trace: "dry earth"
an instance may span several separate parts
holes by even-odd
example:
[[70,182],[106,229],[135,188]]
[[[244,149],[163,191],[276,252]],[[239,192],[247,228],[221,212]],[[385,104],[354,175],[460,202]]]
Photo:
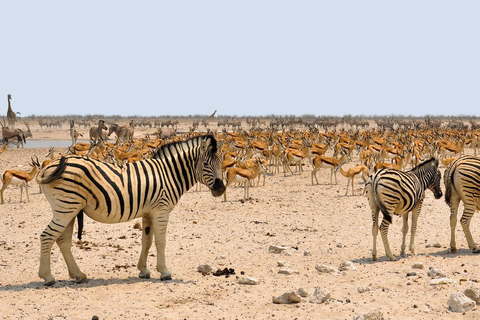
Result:
[[[378,240],[379,261],[371,262],[372,235],[370,211],[366,197],[360,195],[363,185],[358,181],[355,187],[356,196],[344,196],[346,179],[338,174],[338,185],[328,185],[330,171],[320,170],[318,174],[320,185],[311,185],[310,166],[306,165],[302,174],[286,177],[282,174],[266,176],[266,185],[250,189],[251,199],[243,203],[243,189],[229,188],[227,202],[212,197],[205,187],[201,191],[189,190],[172,212],[167,235],[167,264],[173,275],[173,281],[161,282],[155,268],[156,252],[152,246],[148,263],[152,273],[152,279],[139,279],[136,266],[141,244],[141,232],[133,227],[138,220],[121,224],[101,224],[86,218],[83,242],[74,242],[73,252],[81,269],[89,278],[89,282],[78,284],[69,279],[64,260],[57,246],[52,251],[52,271],[58,282],[47,288],[37,274],[39,262],[39,236],[51,218],[50,207],[35,182],[30,184],[30,202],[19,202],[19,188],[9,187],[5,192],[6,204],[0,206],[0,224],[4,227],[0,240],[0,288],[1,302],[0,317],[4,319],[90,319],[94,316],[105,319],[349,319],[376,309],[387,319],[479,319],[479,309],[462,314],[450,311],[446,302],[451,294],[472,286],[480,286],[479,256],[469,252],[461,226],[457,224],[457,255],[447,252],[450,239],[449,211],[443,199],[437,201],[429,191],[419,221],[416,240],[417,256],[399,257],[401,238],[401,218],[395,218],[388,234],[392,249],[399,259],[394,262],[386,260],[380,236]],[[0,154],[0,171],[16,168],[27,170],[30,157],[36,154],[41,160],[47,152],[47,148],[12,149]],[[303,287],[309,295],[296,304],[274,304],[271,298]],[[314,266],[321,264],[337,267],[345,260],[352,261],[358,270],[335,274],[318,272]],[[440,268],[455,283],[439,285],[429,285],[428,267]],[[33,129],[35,139],[68,139],[68,129],[48,130]],[[196,270],[198,266],[207,263],[216,269],[233,268],[236,275],[226,276],[203,275]],[[317,286],[330,290],[331,298],[321,305],[309,302]],[[237,283],[242,274],[258,279],[258,285],[246,285]],[[479,240],[478,213],[471,222],[474,238]],[[291,248],[278,255],[268,251],[272,244]],[[280,274],[279,262],[286,263],[293,274]],[[414,262],[422,262],[425,269],[411,269]],[[366,287],[368,291],[360,293],[359,287]]]

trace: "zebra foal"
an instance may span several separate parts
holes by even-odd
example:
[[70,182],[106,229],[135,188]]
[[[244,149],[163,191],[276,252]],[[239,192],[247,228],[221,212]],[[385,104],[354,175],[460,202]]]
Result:
[[460,201],[463,201],[464,209],[460,222],[466,237],[469,247],[473,253],[480,253],[480,248],[474,241],[470,229],[470,222],[476,210],[480,210],[480,158],[472,156],[462,156],[452,162],[447,168],[444,173],[445,195],[445,202],[449,205],[451,213],[450,217],[451,237],[450,248],[451,246],[451,253],[457,253],[455,238],[455,230],[457,222],[457,215]]
[[394,214],[402,216],[403,220],[403,229],[402,227],[403,238],[401,248],[401,255],[405,255],[405,241],[408,230],[408,212],[412,212],[411,236],[409,249],[415,255],[414,241],[417,225],[418,218],[421,211],[425,195],[425,190],[429,189],[433,192],[436,199],[442,198],[442,193],[440,185],[441,174],[438,168],[439,163],[437,159],[431,158],[418,166],[407,172],[400,171],[388,168],[382,168],[370,177],[366,187],[370,206],[372,213],[373,226],[372,227],[373,240],[372,261],[377,260],[376,241],[379,228],[378,223],[379,211],[382,211],[383,217],[382,221],[380,225],[380,230],[387,257],[394,262],[395,258],[391,251],[388,240],[388,229]]
[[53,210],[53,218],[40,237],[41,252],[40,259],[39,276],[44,279],[45,286],[56,282],[51,273],[50,258],[52,246],[56,242],[59,247],[67,265],[70,277],[81,283],[87,276],[78,268],[71,251],[71,245],[75,216],[79,221],[79,236],[83,223],[83,213],[97,221],[105,223],[116,223],[129,221],[136,218],[142,218],[142,248],[137,267],[140,271],[139,278],[150,278],[150,272],[147,268],[147,256],[154,238],[157,251],[157,271],[161,272],[160,280],[171,280],[171,274],[166,267],[165,258],[166,232],[169,214],[184,193],[198,182],[205,184],[215,197],[221,196],[225,190],[222,178],[221,161],[217,154],[217,142],[212,135],[194,137],[188,140],[165,145],[155,151],[153,158],[119,166],[91,158],[69,156],[54,160],[38,174],[37,180]]

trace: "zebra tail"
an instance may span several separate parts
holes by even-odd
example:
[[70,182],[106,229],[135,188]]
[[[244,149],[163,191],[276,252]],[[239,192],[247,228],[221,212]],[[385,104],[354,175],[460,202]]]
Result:
[[84,214],[83,210],[77,214],[78,230],[77,237],[80,241],[82,238],[82,234],[84,223]]
[[42,175],[39,174],[36,179],[37,183],[42,184],[47,184],[59,179],[64,172],[66,168],[66,157],[62,156],[60,159],[58,164],[55,170],[50,175],[45,177],[44,174],[44,170],[41,171]]
[[445,189],[446,187],[445,194],[445,201],[450,207],[451,200],[452,186],[453,180],[452,182],[453,175],[453,171],[456,169],[451,167],[446,169],[444,174],[445,184]]

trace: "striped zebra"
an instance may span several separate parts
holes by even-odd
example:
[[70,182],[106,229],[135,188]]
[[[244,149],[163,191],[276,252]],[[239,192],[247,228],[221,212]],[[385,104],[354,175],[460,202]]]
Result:
[[464,231],[469,247],[473,253],[480,253],[480,248],[474,241],[470,229],[470,223],[475,210],[480,210],[480,158],[472,156],[462,156],[452,162],[447,168],[444,173],[445,193],[445,202],[449,205],[451,213],[450,217],[451,237],[450,247],[453,254],[457,251],[455,240],[455,230],[457,222],[457,214],[460,201],[463,201],[464,209],[460,222]]
[[414,242],[418,218],[422,207],[426,189],[430,189],[434,194],[435,198],[439,199],[442,195],[440,184],[441,174],[438,168],[439,163],[437,159],[431,158],[418,166],[407,172],[400,171],[388,168],[382,168],[370,177],[366,187],[370,207],[372,211],[373,228],[372,226],[373,240],[372,261],[377,260],[376,244],[376,240],[379,228],[378,223],[379,210],[384,215],[380,226],[380,230],[387,257],[394,262],[395,258],[390,249],[388,241],[388,229],[394,214],[402,216],[403,220],[401,255],[405,255],[405,240],[408,229],[408,213],[412,211],[412,223],[411,228],[410,251],[415,255]]
[[150,278],[150,272],[147,268],[147,256],[154,237],[157,250],[157,271],[161,272],[160,280],[171,280],[171,274],[166,267],[165,258],[166,232],[169,214],[184,193],[198,182],[205,184],[210,189],[213,196],[218,197],[224,193],[225,187],[222,179],[221,160],[217,154],[217,143],[212,135],[193,137],[188,140],[165,145],[156,150],[152,159],[121,165],[110,164],[96,159],[74,156],[63,157],[53,161],[38,174],[37,180],[53,210],[53,218],[40,237],[41,249],[39,276],[44,279],[46,285],[51,285],[56,281],[51,273],[50,256],[53,243],[57,242],[67,265],[70,277],[78,283],[86,279],[86,275],[79,270],[71,251],[71,245],[75,216],[79,221],[79,234],[81,234],[83,213],[97,221],[105,223],[116,223],[129,221],[136,218],[142,217],[142,248],[137,267],[140,271],[139,278]]

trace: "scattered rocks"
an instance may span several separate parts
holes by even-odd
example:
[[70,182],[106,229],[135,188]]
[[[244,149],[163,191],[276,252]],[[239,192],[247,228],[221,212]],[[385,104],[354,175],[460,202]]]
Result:
[[351,271],[357,270],[353,262],[351,261],[343,261],[340,265],[338,269],[338,270],[342,271],[353,270]]
[[360,294],[361,293],[367,292],[371,290],[370,287],[360,286],[357,288],[357,290]]
[[322,273],[334,273],[339,272],[339,270],[331,266],[320,264],[316,264],[315,267],[316,270]]
[[213,269],[210,265],[206,264],[202,264],[197,267],[197,271],[203,274],[204,275],[211,273],[213,270]]
[[274,245],[270,245],[269,249],[268,249],[270,253],[278,254],[284,251],[285,250],[289,249],[289,247],[280,246]]
[[441,270],[436,268],[430,267],[428,272],[428,276],[432,278],[445,278],[446,276],[446,274]]
[[448,278],[436,278],[438,279],[434,279],[429,282],[430,285],[449,284],[451,283],[455,283],[457,282],[453,280]]
[[299,272],[300,271],[286,268],[280,268],[278,272],[280,274],[292,275],[293,274],[299,274]]
[[479,304],[480,302],[480,288],[478,287],[471,286],[466,289],[465,288],[464,294],[471,299],[477,303],[475,304]]
[[452,311],[461,313],[473,310],[476,308],[476,302],[471,299],[461,292],[454,292],[450,297],[447,302],[448,305]]
[[412,265],[412,269],[424,269],[424,264],[420,262],[414,262]]
[[297,293],[293,291],[289,291],[287,292],[286,292],[280,296],[276,297],[273,297],[273,303],[278,304],[286,304],[299,303],[301,300],[301,296]]
[[240,284],[251,285],[258,285],[259,283],[260,282],[256,279],[252,277],[246,276],[242,277],[238,280],[239,285]]
[[354,320],[383,320],[384,318],[383,314],[381,311],[377,310],[372,310],[367,313],[363,314],[358,314],[353,317]]
[[300,296],[304,298],[308,296],[308,292],[303,288],[299,288],[297,291],[297,292]]
[[331,293],[325,288],[320,287],[316,287],[314,293],[308,302],[313,303],[319,304],[323,303],[329,299],[330,299],[331,295]]

